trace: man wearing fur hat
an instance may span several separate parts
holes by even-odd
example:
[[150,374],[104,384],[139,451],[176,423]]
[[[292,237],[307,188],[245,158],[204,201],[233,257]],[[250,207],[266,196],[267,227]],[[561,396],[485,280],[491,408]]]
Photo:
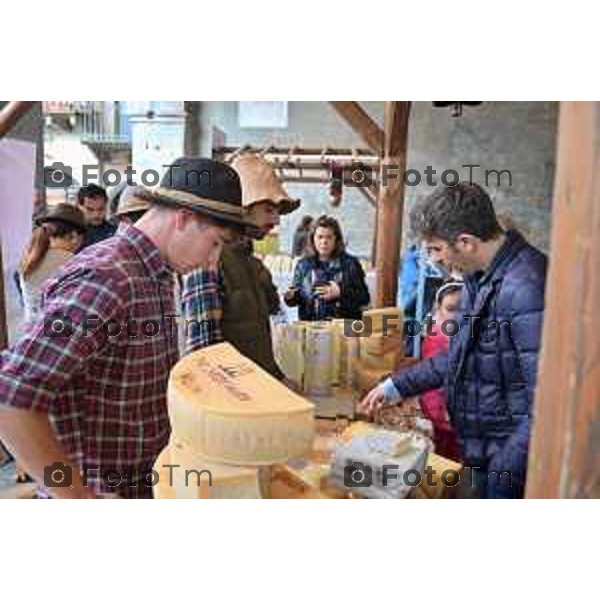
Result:
[[[212,269],[200,269],[184,278],[182,301],[187,324],[186,350],[191,351],[225,340],[272,375],[280,379],[285,378],[274,358],[270,324],[270,316],[278,311],[280,306],[279,297],[270,273],[261,261],[253,255],[252,242],[246,237],[241,236],[225,245],[219,264]],[[300,201],[291,199],[284,190],[273,169],[263,157],[253,153],[244,153],[233,160],[232,165],[241,178],[243,204],[246,216],[254,222],[260,231],[259,237],[264,237],[279,224],[281,215],[288,214],[299,207]]]

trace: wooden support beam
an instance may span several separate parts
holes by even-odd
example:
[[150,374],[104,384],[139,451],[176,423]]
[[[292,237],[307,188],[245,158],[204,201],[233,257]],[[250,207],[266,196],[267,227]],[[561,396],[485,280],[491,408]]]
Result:
[[[337,160],[350,159],[355,156],[364,161],[378,159],[382,155],[368,148],[350,148],[316,147],[295,146],[293,150],[294,157],[300,157],[304,156],[319,157],[329,160]],[[217,145],[212,149],[215,154],[223,155],[229,159],[229,155],[241,151],[260,152],[268,158],[277,155],[289,156],[292,153],[292,146],[267,146],[269,147],[248,145],[240,146],[231,146]]]
[[24,115],[29,111],[34,104],[34,101],[11,101],[0,110],[0,138],[4,137],[20,119]]
[[[410,111],[410,102],[388,101],[385,105],[385,116],[384,129],[385,137],[383,146],[386,151],[381,164],[380,186],[377,213],[375,264],[376,276],[376,296],[374,301],[375,307],[396,306],[398,272],[399,268],[403,221],[404,191],[403,174],[406,168],[406,152],[408,133],[408,123]],[[382,183],[387,179],[383,175],[386,165],[395,167],[393,172],[390,168],[390,175],[395,174],[396,178],[388,177],[386,186]]]
[[331,105],[338,113],[360,136],[375,153],[380,156],[383,155],[384,134],[379,126],[364,110],[357,101],[330,101]]
[[360,187],[356,189],[358,189],[372,206],[376,207],[377,201],[377,193],[375,192],[370,188],[362,187]]
[[597,266],[600,250],[600,102],[562,102],[560,107],[557,164],[553,202],[551,250],[546,297],[543,336],[535,403],[526,495],[530,498],[599,498],[600,493],[600,322],[597,317],[600,304],[600,271]]

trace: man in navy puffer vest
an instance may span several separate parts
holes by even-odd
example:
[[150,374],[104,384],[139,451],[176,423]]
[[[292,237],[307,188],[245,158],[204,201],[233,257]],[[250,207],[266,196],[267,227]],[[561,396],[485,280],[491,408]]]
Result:
[[415,232],[425,243],[431,258],[449,269],[457,268],[465,275],[465,285],[456,327],[448,321],[446,330],[449,335],[459,330],[450,340],[448,354],[436,356],[395,374],[373,389],[363,401],[362,407],[372,413],[384,404],[395,403],[428,390],[443,387],[447,395],[449,415],[458,437],[466,466],[471,467],[472,479],[484,498],[518,498],[524,495],[529,440],[543,317],[547,257],[530,245],[517,231],[502,231],[488,195],[479,185],[461,183],[452,187],[442,187],[416,205],[411,214],[411,225]]

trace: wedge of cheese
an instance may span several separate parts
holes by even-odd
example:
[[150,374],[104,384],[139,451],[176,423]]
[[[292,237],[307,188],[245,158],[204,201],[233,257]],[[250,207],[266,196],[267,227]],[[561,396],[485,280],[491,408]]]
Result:
[[292,391],[240,353],[230,344],[222,343],[199,350],[182,358],[171,371],[168,389],[168,407],[174,437],[189,446],[191,450],[209,461],[233,465],[252,466],[277,464],[311,451],[314,435],[314,405]]

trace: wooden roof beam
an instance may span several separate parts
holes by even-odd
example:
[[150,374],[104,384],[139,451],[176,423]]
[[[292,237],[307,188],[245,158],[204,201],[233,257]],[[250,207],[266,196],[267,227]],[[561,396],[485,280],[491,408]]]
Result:
[[371,149],[379,156],[383,156],[384,146],[384,133],[380,127],[356,101],[330,101],[331,105],[336,111],[352,128]]

